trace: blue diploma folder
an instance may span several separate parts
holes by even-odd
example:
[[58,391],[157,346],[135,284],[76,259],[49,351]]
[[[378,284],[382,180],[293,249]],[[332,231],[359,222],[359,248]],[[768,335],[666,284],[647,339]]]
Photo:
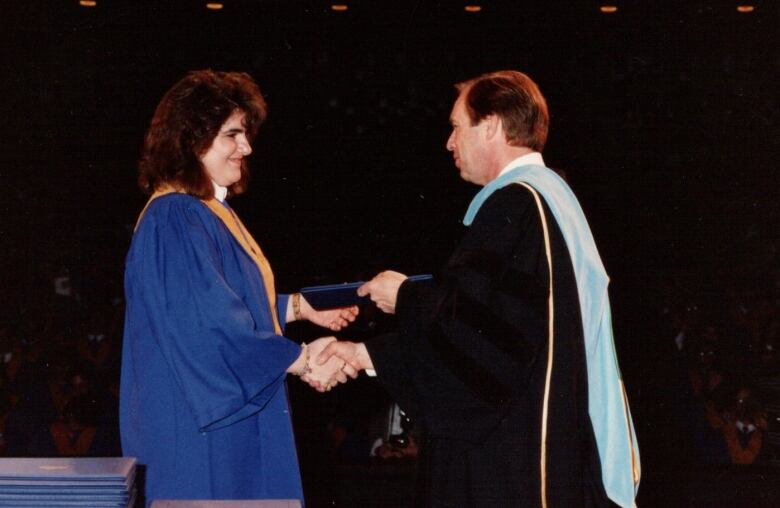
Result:
[[0,479],[7,480],[27,481],[31,483],[56,484],[62,481],[67,482],[92,482],[114,484],[122,484],[134,474],[136,462],[135,458],[117,457],[108,458],[0,458]]
[[[306,287],[301,289],[300,292],[307,302],[316,310],[320,310],[359,305],[370,303],[370,298],[358,296],[357,289],[365,283],[363,280],[358,282]],[[433,276],[429,274],[409,276],[409,280],[417,282],[433,283]]]
[[149,508],[301,508],[301,504],[299,500],[154,500]]
[[128,457],[107,457],[103,458],[0,458],[0,507],[71,508],[124,508],[133,506],[136,490],[134,486],[136,459]]

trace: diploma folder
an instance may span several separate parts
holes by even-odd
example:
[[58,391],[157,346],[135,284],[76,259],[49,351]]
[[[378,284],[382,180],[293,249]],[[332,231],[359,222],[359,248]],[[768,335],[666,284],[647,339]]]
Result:
[[[356,290],[366,282],[364,281],[350,283],[326,285],[305,287],[300,290],[301,294],[308,303],[316,310],[321,310],[344,307],[355,305],[361,305],[372,302],[369,297],[359,297]],[[412,281],[433,284],[433,276],[429,274],[409,276],[408,279]]]
[[154,500],[149,508],[301,508],[301,504],[299,500]]
[[135,458],[115,457],[108,458],[0,458],[0,479],[9,480],[25,480],[31,483],[55,484],[60,481],[71,482],[95,482],[107,484],[124,483],[126,479],[133,474],[136,462]]
[[0,507],[11,506],[18,508],[27,507],[38,507],[122,508],[134,506],[136,490],[134,484],[136,459],[127,457],[107,457],[105,458],[0,458]]

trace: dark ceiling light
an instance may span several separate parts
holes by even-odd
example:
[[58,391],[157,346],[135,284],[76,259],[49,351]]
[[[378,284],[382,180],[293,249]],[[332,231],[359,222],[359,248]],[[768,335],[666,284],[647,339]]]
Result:
[[346,4],[332,4],[331,6],[331,10],[338,12],[343,12],[348,10],[348,5]]
[[736,8],[738,12],[743,13],[749,13],[754,11],[755,7],[752,5],[740,5]]
[[98,1],[94,0],[79,0],[79,5],[83,6],[84,7],[96,7]]
[[466,5],[464,8],[465,11],[471,13],[476,13],[481,11],[483,6],[479,5]]
[[219,2],[208,2],[210,3],[206,3],[206,8],[210,10],[219,10],[223,9],[224,5],[223,3]]
[[618,11],[618,7],[614,5],[604,5],[600,7],[600,11],[603,13],[607,13],[609,14],[614,13]]

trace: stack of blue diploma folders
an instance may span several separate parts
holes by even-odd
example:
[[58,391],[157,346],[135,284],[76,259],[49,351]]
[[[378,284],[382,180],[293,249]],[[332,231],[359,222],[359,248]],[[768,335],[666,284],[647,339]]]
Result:
[[0,458],[0,507],[35,508],[74,507],[93,508],[126,508],[135,506],[136,489],[134,484],[136,459],[132,458],[118,457],[108,458]]

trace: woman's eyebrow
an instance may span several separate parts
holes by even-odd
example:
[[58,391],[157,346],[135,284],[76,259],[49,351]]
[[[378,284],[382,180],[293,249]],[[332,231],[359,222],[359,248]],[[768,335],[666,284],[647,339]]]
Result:
[[244,133],[246,130],[242,127],[240,128],[233,128],[222,131],[222,134],[229,134]]

